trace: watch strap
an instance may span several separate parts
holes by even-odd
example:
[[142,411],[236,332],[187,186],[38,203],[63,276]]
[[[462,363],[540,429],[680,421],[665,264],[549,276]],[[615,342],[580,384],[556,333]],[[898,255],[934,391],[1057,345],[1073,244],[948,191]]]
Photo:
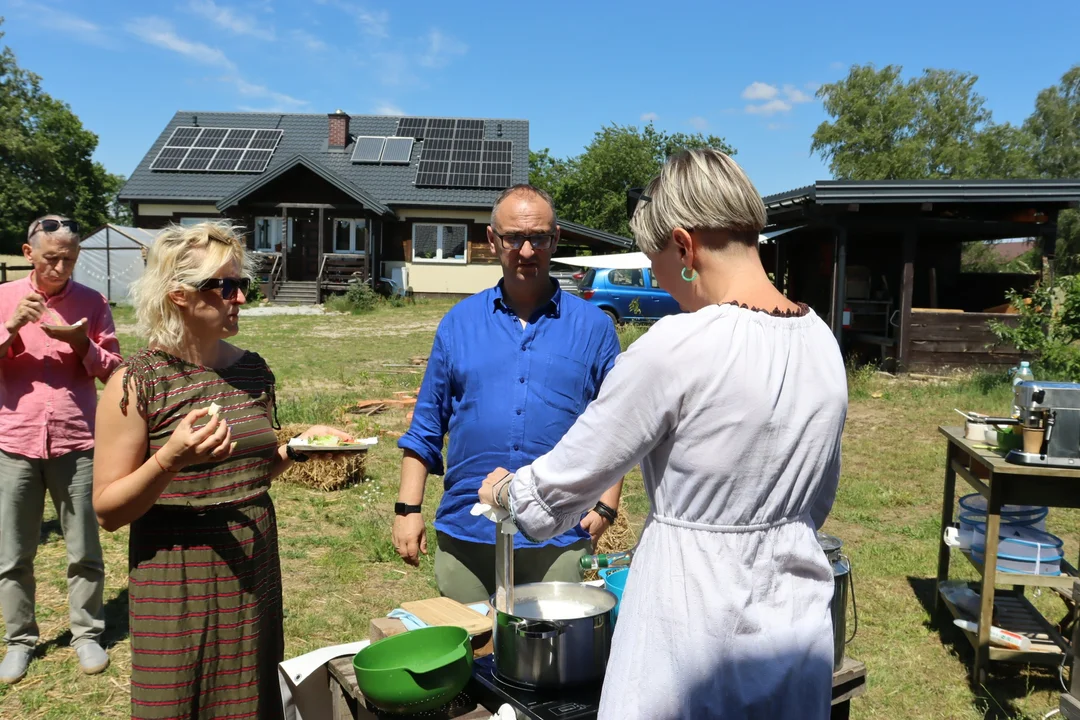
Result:
[[611,523],[614,524],[617,518],[618,514],[617,510],[602,502],[597,502],[594,508],[594,510],[597,514],[606,519]]
[[404,516],[417,513],[421,513],[422,509],[422,505],[413,505],[401,502],[397,502],[394,507],[394,511],[396,515]]

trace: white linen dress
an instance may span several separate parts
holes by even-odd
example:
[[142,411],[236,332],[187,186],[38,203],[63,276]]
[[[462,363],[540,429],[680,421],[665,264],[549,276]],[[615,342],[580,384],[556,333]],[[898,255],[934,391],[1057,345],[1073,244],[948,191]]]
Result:
[[712,305],[696,312],[663,318],[620,356],[597,397],[553,450],[517,472],[511,486],[511,509],[520,530],[537,539],[554,536],[577,522],[607,488],[640,462],[651,506],[624,593],[605,680],[599,718],[614,720],[684,718],[776,718],[823,719],[829,716],[833,654],[831,608],[833,573],[814,535],[832,507],[839,477],[841,436],[847,409],[847,382],[842,357],[830,330],[809,308],[804,316],[784,317],[732,305]]

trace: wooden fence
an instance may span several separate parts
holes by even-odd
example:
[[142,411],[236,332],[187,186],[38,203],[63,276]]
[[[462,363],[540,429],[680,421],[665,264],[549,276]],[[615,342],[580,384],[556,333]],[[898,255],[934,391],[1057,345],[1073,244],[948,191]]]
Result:
[[989,322],[994,320],[1014,325],[1018,319],[1016,315],[989,313],[941,312],[919,310],[912,312],[910,323],[910,370],[930,370],[946,367],[967,367],[1017,365],[1020,359],[1020,351],[1011,345],[1001,344],[990,329]]
[[20,272],[29,272],[33,270],[33,267],[29,265],[9,265],[6,263],[0,263],[0,284],[5,283],[9,281],[9,272],[13,273]]

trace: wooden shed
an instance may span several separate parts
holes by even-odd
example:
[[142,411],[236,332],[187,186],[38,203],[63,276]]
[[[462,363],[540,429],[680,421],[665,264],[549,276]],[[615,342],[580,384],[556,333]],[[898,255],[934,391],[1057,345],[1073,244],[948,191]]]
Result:
[[[888,181],[839,181],[827,181],[765,198],[772,244],[763,247],[763,260],[774,275],[777,286],[795,300],[806,302],[830,324],[842,348],[850,355],[856,354],[907,370],[931,370],[947,367],[1013,365],[1018,359],[1018,350],[997,344],[987,321],[1015,318],[1003,312],[1008,289],[1029,290],[1044,272],[1049,274],[1055,252],[1058,212],[1080,205],[1080,180]],[[960,267],[963,243],[1013,238],[1033,238],[1041,250],[1039,266],[1031,274],[967,273]]]

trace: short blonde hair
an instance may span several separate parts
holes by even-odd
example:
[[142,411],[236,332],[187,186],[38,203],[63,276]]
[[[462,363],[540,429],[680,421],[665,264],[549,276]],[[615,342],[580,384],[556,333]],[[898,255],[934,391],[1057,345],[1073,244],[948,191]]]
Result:
[[148,252],[144,273],[132,286],[131,291],[139,333],[146,337],[149,346],[166,350],[177,350],[188,335],[181,310],[168,295],[178,289],[194,290],[196,284],[209,278],[228,262],[235,261],[240,265],[242,277],[253,278],[251,262],[243,239],[242,228],[233,226],[226,222],[206,222],[191,226],[170,225],[158,235]]
[[724,153],[710,148],[686,151],[668,159],[658,176],[649,183],[643,193],[651,199],[639,201],[629,224],[641,251],[653,253],[663,251],[675,228],[723,230],[745,236],[744,242],[756,244],[758,235],[767,223],[766,211],[760,195],[740,166]]

